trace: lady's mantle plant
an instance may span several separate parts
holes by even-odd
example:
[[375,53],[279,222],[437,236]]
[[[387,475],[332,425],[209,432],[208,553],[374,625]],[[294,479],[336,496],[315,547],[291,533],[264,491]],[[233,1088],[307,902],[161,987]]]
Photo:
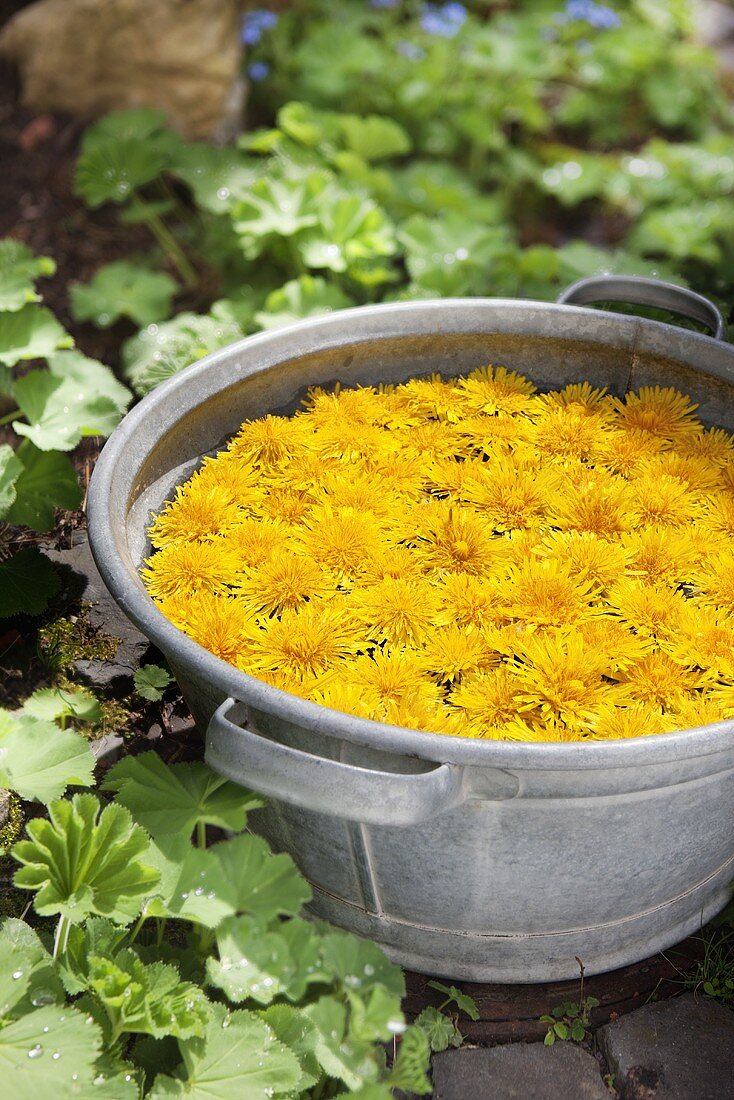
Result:
[[[263,840],[246,832],[247,814],[261,803],[199,763],[166,766],[155,753],[126,758],[111,770],[103,787],[116,795],[111,805],[89,792],[50,802],[48,818],[35,818],[12,853],[20,865],[14,885],[32,893],[36,916],[54,921],[52,940],[44,920],[36,932],[21,920],[6,920],[0,931],[0,1069],[9,1072],[18,1100],[50,1096],[165,1100],[175,1096],[227,1100],[234,1098],[357,1096],[367,1100],[389,1100],[395,1087],[425,1093],[429,1039],[420,1027],[406,1029],[399,1002],[404,991],[402,975],[373,944],[298,915],[311,892],[288,855],[273,855]],[[403,1034],[393,1069],[387,1069],[383,1043]],[[206,847],[207,827],[229,834]],[[90,775],[77,767],[82,782]]]

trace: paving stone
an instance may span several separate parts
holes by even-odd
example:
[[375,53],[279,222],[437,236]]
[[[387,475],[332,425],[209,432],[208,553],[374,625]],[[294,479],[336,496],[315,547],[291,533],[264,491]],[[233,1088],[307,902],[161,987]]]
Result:
[[585,1050],[572,1044],[560,1042],[548,1047],[541,1043],[504,1045],[492,1048],[461,1049],[434,1055],[433,1064],[434,1100],[611,1100],[612,1095],[603,1083],[599,1066],[595,1058]]
[[692,994],[645,1006],[611,1024],[606,1025],[596,1033],[596,1038],[623,1100],[726,1100],[734,1095],[734,1012],[707,998],[696,999]]

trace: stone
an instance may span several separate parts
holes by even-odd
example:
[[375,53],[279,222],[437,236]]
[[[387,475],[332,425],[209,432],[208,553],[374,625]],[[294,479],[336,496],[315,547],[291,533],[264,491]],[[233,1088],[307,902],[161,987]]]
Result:
[[433,1057],[434,1100],[556,1100],[611,1100],[611,1094],[603,1083],[599,1066],[592,1054],[571,1043],[558,1042],[548,1048],[541,1043],[504,1045],[492,1048],[464,1048],[438,1054]]
[[690,993],[676,998],[644,1006],[597,1031],[596,1039],[623,1100],[724,1100],[734,1094],[734,1012],[705,997],[697,999]]
[[240,128],[245,86],[241,73],[242,51],[238,0],[39,0],[13,15],[0,35],[0,53],[19,66],[24,104],[35,111],[66,112],[81,117],[95,117],[109,111],[143,107],[164,109],[170,125],[188,139],[228,140]]

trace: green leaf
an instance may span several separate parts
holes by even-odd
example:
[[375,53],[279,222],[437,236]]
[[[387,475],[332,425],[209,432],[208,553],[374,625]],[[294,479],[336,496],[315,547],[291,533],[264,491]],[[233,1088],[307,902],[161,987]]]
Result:
[[43,257],[35,258],[26,245],[11,238],[0,239],[0,312],[18,311],[28,303],[40,301],[40,297],[33,288],[37,277],[53,275],[57,267],[51,258]]
[[568,1026],[564,1023],[559,1021],[553,1025],[553,1030],[558,1038],[564,1040],[568,1040],[570,1034]]
[[0,1021],[25,1015],[37,1007],[58,1003],[65,998],[50,955],[35,932],[21,919],[7,918],[0,927]]
[[244,835],[215,844],[210,850],[215,856],[229,885],[227,894],[236,912],[243,912],[268,920],[278,915],[294,915],[311,899],[311,890],[290,856],[284,853],[274,855],[263,838],[250,835]]
[[168,323],[149,326],[123,345],[124,373],[137,393],[143,395],[169,377],[215,350],[242,337],[243,333],[239,325],[209,316],[184,312]]
[[347,1009],[339,1000],[330,996],[325,996],[302,1010],[316,1028],[314,1052],[321,1066],[328,1075],[340,1079],[353,1091],[377,1077],[378,1069],[370,1043],[356,1041],[347,1036]]
[[570,1029],[570,1038],[576,1042],[580,1042],[584,1040],[586,1033],[583,1023],[575,1022]]
[[117,923],[127,923],[138,914],[142,898],[151,893],[159,875],[142,861],[150,843],[143,829],[133,824],[130,815],[122,806],[113,804],[101,809],[98,800],[91,794],[76,794],[71,801],[55,801],[49,807],[49,820],[35,819],[26,827],[30,839],[20,841],[13,849],[14,856],[23,865],[13,878],[17,888],[37,891],[33,906],[41,916],[61,914],[75,924],[92,913],[108,917]]
[[415,1021],[416,1026],[420,1027],[426,1034],[432,1052],[444,1052],[450,1046],[457,1048],[462,1045],[463,1037],[452,1019],[433,1006],[427,1006],[418,1016]]
[[302,275],[270,293],[266,300],[263,310],[255,314],[255,321],[265,329],[276,328],[291,324],[303,318],[325,314],[336,309],[348,308],[354,304],[338,287],[328,283],[323,278],[307,275]]
[[22,463],[16,456],[12,448],[6,444],[1,444],[0,449],[0,519],[4,519],[16,499],[17,492],[16,483],[24,468]]
[[237,1003],[251,998],[261,1004],[270,1004],[275,997],[285,996],[294,1001],[300,1000],[311,983],[326,980],[319,963],[319,936],[307,922],[295,918],[269,929],[265,922],[249,916],[228,918],[217,929],[218,959],[211,957],[207,960],[207,971],[210,981],[223,990],[230,1000]]
[[74,467],[66,456],[56,451],[41,451],[29,440],[24,440],[17,453],[23,467],[15,487],[18,496],[7,513],[6,520],[11,523],[26,525],[39,532],[50,531],[55,523],[54,508],[76,509],[82,501],[82,494]]
[[92,142],[88,133],[76,166],[74,190],[91,207],[97,207],[107,202],[122,203],[128,201],[133,195],[136,189],[159,177],[168,165],[170,159],[167,149],[158,142],[143,140],[136,136],[123,138],[104,136]]
[[482,294],[491,284],[493,264],[507,248],[508,237],[505,228],[488,227],[471,221],[461,213],[451,211],[439,219],[431,219],[421,215],[414,215],[401,225],[398,236],[405,248],[408,271],[417,284],[440,295]]
[[181,146],[171,167],[171,171],[189,187],[192,192],[197,205],[215,214],[220,214],[230,210],[236,201],[245,198],[261,173],[239,151],[231,147],[223,148],[201,143],[192,143]]
[[61,717],[72,717],[82,721],[96,722],[101,720],[102,715],[99,702],[91,692],[81,687],[70,687],[65,689],[57,688],[37,689],[24,703],[24,713],[33,717],[52,721]]
[[299,236],[298,249],[308,267],[330,269],[336,272],[345,272],[363,262],[394,255],[397,250],[394,227],[382,209],[373,202],[358,195],[333,196],[327,192],[318,208],[318,225],[313,229]]
[[554,1045],[556,1037],[554,1031],[551,1027],[546,1034],[544,1041],[544,1045],[549,1046]]
[[135,688],[142,697],[150,701],[158,701],[162,699],[165,688],[172,682],[172,678],[168,672],[160,666],[150,664],[142,666],[136,670],[133,677]]
[[398,1048],[397,1055],[389,1080],[391,1087],[419,1095],[431,1095],[432,1086],[426,1075],[430,1060],[430,1047],[426,1033],[419,1027],[412,1025],[404,1034]]
[[60,956],[57,962],[60,977],[67,992],[72,996],[85,992],[88,987],[90,971],[90,956],[111,957],[117,953],[128,934],[128,930],[104,918],[90,917],[81,925],[70,926],[66,949]]
[[449,1000],[455,1003],[457,1007],[474,1021],[479,1020],[479,1011],[473,998],[461,991],[453,985],[447,986],[437,981],[433,980],[427,984],[432,988],[445,994]]
[[350,990],[348,994],[351,1010],[349,1030],[352,1037],[357,1040],[365,1040],[370,1043],[379,1042],[387,1042],[402,1034],[406,1029],[405,1021],[400,1009],[400,998],[389,992],[380,984],[358,993]]
[[124,315],[141,326],[167,318],[171,311],[171,300],[178,288],[176,281],[164,272],[151,271],[139,265],[125,261],[116,261],[100,268],[88,284],[73,284],[70,289],[71,312],[74,319],[81,322],[90,321],[99,328],[108,328]]
[[299,1008],[284,1004],[271,1005],[259,1015],[272,1030],[276,1038],[293,1052],[299,1061],[302,1076],[299,1085],[299,1089],[307,1089],[315,1085],[321,1076],[321,1070],[315,1052],[317,1032],[315,1027]]
[[59,579],[49,559],[35,549],[22,549],[10,558],[0,563],[0,619],[21,613],[37,615],[44,611],[52,597],[59,591],[60,585]]
[[246,1010],[229,1013],[223,1006],[214,1005],[204,1039],[184,1040],[180,1042],[184,1065],[181,1078],[157,1076],[148,1100],[168,1100],[173,1097],[188,1097],[192,1100],[230,1100],[237,1096],[251,1100],[258,1100],[287,1095],[301,1087],[301,1069],[296,1055],[274,1037],[273,1033],[264,1021]]
[[339,1093],[333,1100],[394,1100],[394,1094],[390,1088],[386,1085],[377,1083],[370,1083],[356,1090],[352,1090],[348,1093]]
[[90,785],[93,780],[94,757],[85,738],[71,730],[62,730],[54,722],[33,716],[27,712],[17,716],[0,711],[7,719],[0,731],[0,745],[2,752],[0,762],[0,785],[15,791],[23,798],[48,803],[60,797],[69,785]]
[[111,140],[116,141],[134,140],[144,142],[164,129],[166,125],[166,115],[164,111],[156,108],[135,108],[127,110],[110,112],[96,121],[86,129],[82,141],[82,146],[85,150],[92,149],[97,145]]
[[117,380],[111,369],[96,360],[90,358],[75,350],[62,350],[49,357],[48,363],[51,373],[59,378],[72,380],[91,396],[108,397],[115,405],[122,417],[129,404],[132,396],[130,390]]
[[270,237],[288,238],[307,228],[317,226],[318,220],[316,197],[323,192],[331,179],[325,172],[313,172],[305,177],[275,177],[261,178],[253,185],[247,198],[236,204],[232,212],[234,228],[240,238],[245,255],[250,259],[255,259],[262,252]]
[[113,958],[97,955],[89,955],[89,985],[103,1005],[115,1031],[144,1034],[159,1038],[169,1035],[182,1039],[203,1035],[208,1021],[210,1005],[202,990],[190,982],[181,982],[177,967],[157,961],[148,965],[143,964],[134,951],[128,948],[118,952]]
[[95,1023],[88,1024],[83,1014],[70,1006],[49,1006],[31,1012],[0,1030],[0,1075],[10,1086],[13,1100],[37,1100],[48,1097],[64,1100],[80,1095],[80,1086],[86,1083],[90,1096],[94,1064],[100,1050],[102,1039],[99,1027]]
[[73,339],[62,327],[51,312],[35,304],[29,304],[13,312],[0,312],[0,363],[10,367],[23,360],[47,357],[59,348],[70,348],[73,344]]
[[411,151],[411,141],[405,130],[392,119],[373,115],[362,117],[355,115],[345,115],[340,118],[340,125],[345,137],[348,148],[368,161],[403,155]]
[[392,963],[378,946],[369,940],[364,940],[346,932],[335,930],[323,937],[322,954],[324,967],[331,973],[347,991],[361,991],[374,985],[379,984],[400,999],[405,995],[405,986],[403,973],[399,967]]
[[103,789],[117,792],[117,803],[128,809],[135,820],[154,837],[189,837],[199,822],[236,832],[244,830],[248,811],[263,805],[260,798],[218,775],[204,764],[196,762],[166,765],[157,753],[151,751],[134,757],[126,756],[108,772],[102,785]]
[[121,418],[115,404],[109,397],[86,394],[74,380],[60,378],[46,371],[33,370],[15,383],[15,395],[18,405],[29,423],[14,420],[13,427],[16,432],[27,437],[42,451],[71,450],[78,444],[82,436],[109,435]]

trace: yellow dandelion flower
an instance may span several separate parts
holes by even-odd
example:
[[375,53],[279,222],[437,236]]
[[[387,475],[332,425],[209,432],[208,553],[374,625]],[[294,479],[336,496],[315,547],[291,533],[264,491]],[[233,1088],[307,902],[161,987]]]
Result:
[[356,423],[346,418],[333,420],[321,428],[310,444],[321,460],[337,460],[341,463],[355,463],[376,453],[385,454],[394,454],[397,450],[397,443],[393,436],[378,426],[371,424]]
[[195,641],[221,659],[235,665],[246,662],[250,649],[250,639],[255,628],[253,616],[240,599],[212,594],[206,591],[197,593],[190,598],[186,616],[185,632]]
[[580,485],[568,484],[566,492],[560,493],[554,513],[554,524],[564,530],[589,532],[601,538],[612,539],[628,528],[631,522],[627,513],[627,482],[610,475],[606,477],[589,476]]
[[406,502],[420,499],[423,494],[423,482],[426,466],[425,461],[419,455],[400,452],[396,454],[374,454],[366,457],[362,466],[373,479],[387,492],[401,494]]
[[414,507],[406,516],[406,531],[413,530],[414,535],[406,534],[415,544],[414,555],[424,568],[447,572],[463,572],[478,575],[493,572],[506,557],[504,540],[494,538],[491,526],[480,516],[460,506],[455,507],[438,502],[434,506]]
[[265,619],[251,640],[251,649],[246,670],[255,676],[268,672],[280,672],[299,680],[329,671],[335,663],[357,651],[362,643],[363,634],[351,615],[335,601],[315,601],[304,605],[298,610],[284,610],[279,618]]
[[734,440],[729,433],[720,428],[710,428],[697,433],[687,434],[676,440],[675,447],[680,454],[699,458],[718,466],[723,466],[734,461]]
[[468,672],[499,662],[500,654],[492,648],[488,638],[483,632],[450,624],[436,629],[427,640],[419,658],[421,667],[436,677],[439,681],[450,683]]
[[447,498],[454,502],[460,503],[466,501],[467,487],[468,483],[482,475],[483,462],[473,459],[462,460],[454,457],[432,459],[426,466],[424,477],[424,487],[426,491],[436,498],[443,499]]
[[465,437],[458,431],[454,425],[447,422],[429,420],[412,427],[401,436],[402,453],[409,457],[417,457],[424,460],[434,458],[468,454],[469,447]]
[[377,392],[373,387],[342,388],[338,382],[333,390],[328,392],[318,387],[310,388],[303,403],[307,410],[306,419],[317,428],[330,425],[336,422],[350,421],[355,424],[374,424],[381,420],[386,402],[386,394]]
[[230,453],[266,469],[276,467],[293,453],[309,432],[309,428],[303,419],[268,415],[260,419],[246,422],[230,443],[229,448]]
[[716,486],[719,479],[719,469],[701,456],[684,454],[673,451],[663,451],[654,456],[643,459],[638,467],[640,476],[654,480],[662,476],[676,479],[690,489],[699,493],[712,491]]
[[149,536],[153,547],[161,548],[177,542],[192,542],[212,539],[238,522],[244,515],[231,499],[228,493],[218,486],[203,487],[195,476],[183,487],[178,487],[174,498],[155,519],[149,530]]
[[225,450],[214,456],[207,456],[203,459],[198,475],[201,486],[216,487],[226,493],[228,497],[242,508],[247,508],[252,501],[257,502],[262,496],[262,472],[240,455]]
[[462,419],[467,407],[461,392],[456,386],[447,381],[443,381],[440,374],[433,374],[425,378],[413,378],[401,386],[402,395],[409,410],[416,413],[420,418],[429,418],[452,423],[457,423]]
[[372,586],[353,590],[351,602],[354,614],[363,625],[363,636],[373,642],[386,642],[392,646],[421,644],[432,632],[437,606],[437,599],[434,592],[419,580],[410,578],[388,578]]
[[370,707],[364,699],[362,689],[360,685],[345,678],[341,669],[340,674],[329,679],[326,683],[313,688],[307,693],[310,700],[328,708],[363,718],[372,718]]
[[333,471],[324,475],[319,483],[320,497],[334,508],[349,508],[359,512],[382,517],[387,516],[400,505],[400,498],[398,494],[381,484],[368,472],[354,467],[346,480],[343,473]]
[[282,488],[284,480],[290,489],[315,495],[321,490],[327,478],[334,476],[337,481],[341,478],[339,461],[335,459],[329,460],[310,450],[302,450],[291,455],[287,463],[268,474],[259,473],[260,483],[268,491],[272,488]]
[[170,544],[157,551],[146,563],[141,575],[151,596],[155,599],[161,600],[174,596],[185,597],[202,590],[223,595],[228,595],[230,585],[236,583],[239,563],[233,554],[224,547],[208,542],[183,542]]
[[660,645],[673,659],[683,665],[696,667],[718,679],[734,682],[734,618],[700,606],[697,600],[688,600],[682,613],[676,632]]
[[175,593],[155,599],[156,605],[164,616],[179,629],[185,632],[191,598],[192,595]]
[[248,517],[230,529],[214,543],[218,545],[222,545],[233,554],[241,568],[259,566],[274,554],[285,549],[291,537],[291,528],[281,521],[264,518],[256,518]]
[[451,694],[451,706],[463,713],[471,725],[475,737],[491,737],[509,722],[518,716],[518,712],[525,703],[520,686],[510,667],[504,664],[495,668],[479,671],[471,675],[467,675]]
[[397,579],[405,577],[417,577],[422,575],[422,567],[409,548],[401,545],[392,547],[380,548],[372,553],[366,553],[360,567],[358,575],[359,583],[368,586],[388,578]]
[[674,589],[646,584],[636,578],[630,577],[621,577],[609,590],[607,599],[609,608],[619,616],[621,622],[642,635],[659,639],[668,639],[677,632],[686,609],[686,597]]
[[245,570],[239,578],[235,591],[243,605],[252,613],[271,615],[280,613],[287,609],[295,609],[307,600],[325,596],[334,591],[334,585],[329,583],[322,569],[310,558],[282,550],[276,552],[259,566]]
[[726,614],[734,614],[734,550],[727,549],[709,555],[705,563],[694,572],[693,579],[701,596],[701,602],[718,609]]
[[465,440],[470,450],[488,455],[504,451],[510,448],[515,452],[524,448],[529,443],[533,430],[533,423],[523,416],[474,414],[466,416],[456,425],[456,429]]
[[299,532],[299,543],[304,553],[325,568],[338,575],[353,576],[360,573],[365,557],[377,554],[381,547],[382,528],[374,515],[363,514],[353,508],[335,508],[327,504],[315,507],[305,520]]
[[630,696],[638,701],[668,707],[676,697],[680,691],[692,691],[703,684],[702,675],[694,670],[684,668],[665,653],[659,650],[654,650],[628,669],[618,674],[620,682],[627,690]]
[[641,387],[637,393],[629,392],[622,401],[612,397],[612,404],[617,414],[617,424],[625,429],[634,429],[671,441],[677,441],[683,435],[702,432],[702,425],[693,415],[698,406],[690,401],[690,398],[669,387]]
[[721,702],[712,691],[681,692],[672,699],[669,708],[670,730],[684,730],[693,729],[722,721],[723,717]]
[[734,539],[734,495],[721,493],[708,496],[703,500],[703,514],[699,522],[700,527],[705,528],[711,535],[713,540],[726,540],[730,542]]
[[719,720],[726,720],[734,718],[734,685],[729,684],[715,685],[711,690],[710,695],[712,701],[719,711]]
[[590,456],[596,467],[604,468],[611,473],[627,478],[636,476],[642,464],[662,452],[665,445],[663,440],[638,430],[633,429],[628,431],[607,431],[599,438]]
[[590,728],[601,705],[619,701],[623,694],[605,678],[609,671],[606,655],[588,650],[579,632],[545,632],[541,634],[532,634],[518,640],[512,669],[518,684],[518,696],[522,709],[538,710],[544,721],[554,720],[583,729]]
[[593,388],[589,382],[584,381],[580,383],[572,383],[560,390],[539,394],[535,398],[536,403],[541,407],[546,408],[555,406],[565,409],[571,407],[574,411],[581,410],[587,415],[601,418],[607,421],[611,419],[612,411],[611,399],[608,394],[606,387],[599,389]]
[[435,590],[438,601],[438,608],[435,621],[438,626],[456,625],[462,628],[485,628],[503,618],[504,597],[500,585],[486,578],[464,573],[449,573],[440,577],[436,583]]
[[440,688],[427,676],[417,655],[409,651],[398,649],[394,650],[377,648],[371,656],[359,656],[345,665],[344,674],[346,681],[357,686],[360,691],[370,717],[380,720],[385,720],[390,707],[399,704],[422,707],[439,707],[442,697]]
[[590,739],[595,740],[627,739],[669,732],[672,727],[669,717],[663,713],[662,709],[650,702],[637,702],[625,707],[614,707],[606,706],[600,709],[590,732]]
[[296,524],[304,520],[314,508],[316,501],[314,495],[306,490],[299,490],[288,488],[271,488],[257,507],[256,512],[264,517],[290,525]]
[[598,418],[589,416],[581,407],[569,406],[548,406],[535,422],[531,441],[544,461],[555,459],[588,459],[598,447],[604,433],[604,423]]
[[626,669],[640,660],[655,647],[655,640],[648,635],[635,633],[624,624],[607,614],[579,623],[577,629],[588,650],[600,654],[606,662],[610,676],[614,677],[618,671]]
[[536,527],[546,522],[549,512],[554,504],[560,482],[557,474],[546,469],[516,464],[510,457],[496,456],[481,466],[478,474],[467,481],[466,498],[482,515],[491,528],[501,532]]
[[687,532],[680,529],[661,528],[652,526],[623,534],[620,544],[626,554],[626,569],[619,570],[639,577],[646,585],[676,585],[686,582],[697,560],[696,553],[691,547]]
[[592,581],[602,589],[606,588],[624,572],[630,560],[631,552],[623,543],[606,541],[592,532],[568,531],[551,531],[532,547],[532,553],[541,558],[554,560],[565,564],[570,574],[582,580]]
[[536,392],[536,387],[527,379],[513,371],[509,371],[502,367],[487,366],[471,372],[468,376],[457,381],[457,387],[465,399],[468,411],[489,414],[502,413],[511,414],[526,411],[530,406],[529,398]]
[[642,526],[680,527],[689,524],[700,510],[695,496],[681,480],[664,474],[639,476],[630,487],[629,494],[628,513],[633,527]]
[[573,576],[566,565],[554,560],[534,558],[527,561],[520,567],[509,567],[505,589],[506,609],[508,614],[526,624],[537,626],[560,626],[573,625],[601,613],[593,602],[599,590],[594,581]]

